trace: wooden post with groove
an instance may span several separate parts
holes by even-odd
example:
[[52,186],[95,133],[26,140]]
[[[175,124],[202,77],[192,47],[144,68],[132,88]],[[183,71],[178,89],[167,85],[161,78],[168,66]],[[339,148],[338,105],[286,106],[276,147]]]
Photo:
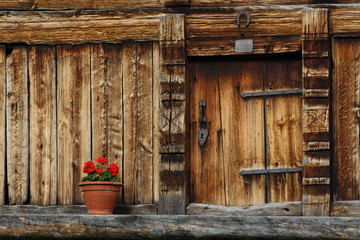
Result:
[[185,107],[186,103],[185,99],[185,80],[186,76],[185,72],[186,68],[185,61],[185,15],[181,14],[169,14],[161,17],[160,30],[160,105],[159,127],[160,135],[160,164],[159,168],[160,174],[160,187],[159,214],[185,214],[185,139]]
[[315,9],[303,9],[303,29],[302,40],[303,74],[303,183],[303,216],[328,216],[330,213],[330,145],[329,113],[331,80],[330,75],[330,48],[328,18],[328,10],[319,8]]

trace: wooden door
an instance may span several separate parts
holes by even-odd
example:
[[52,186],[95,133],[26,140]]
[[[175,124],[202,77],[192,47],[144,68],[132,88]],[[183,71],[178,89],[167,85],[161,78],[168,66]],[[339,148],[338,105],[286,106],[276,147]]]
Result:
[[333,185],[334,201],[360,200],[360,140],[359,136],[360,102],[360,38],[352,38],[350,39],[334,39],[332,44],[333,48],[333,59],[334,63],[333,74],[333,100],[334,146],[334,165],[333,174],[334,172]]
[[[297,201],[301,200],[302,191],[299,173],[241,176],[239,170],[275,168],[290,168],[301,167],[302,149],[301,113],[301,95],[276,96],[268,97],[243,97],[242,93],[297,89],[301,89],[301,58],[297,56],[280,56],[271,58],[255,57],[227,58],[219,59],[197,59],[190,62],[190,178],[191,202],[227,205],[253,205],[271,202]],[[198,129],[207,127],[209,135],[204,145],[200,146],[198,139]],[[200,100],[206,100],[206,124],[200,124]]]

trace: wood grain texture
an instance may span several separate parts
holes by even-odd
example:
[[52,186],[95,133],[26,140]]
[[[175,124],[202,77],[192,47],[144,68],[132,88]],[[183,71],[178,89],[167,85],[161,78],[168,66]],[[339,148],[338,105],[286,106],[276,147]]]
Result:
[[29,95],[28,82],[28,60],[27,47],[16,46],[12,48],[7,49],[8,53],[6,61],[6,67],[7,99],[6,103],[7,109],[7,118],[6,122],[7,128],[7,174],[9,202],[11,204],[23,204],[28,201],[29,187],[29,106],[28,99]]
[[115,10],[101,11],[89,11],[83,10],[81,11],[23,11],[3,12],[0,17],[0,29],[3,33],[0,38],[1,42],[11,43],[42,44],[64,44],[95,43],[118,43],[127,40],[155,40],[159,38],[159,33],[160,13],[132,13],[120,12]]
[[360,96],[359,66],[360,49],[358,45],[360,40],[359,38],[352,39],[333,39],[333,51],[334,65],[333,76],[334,80],[333,95],[334,102],[333,106],[334,128],[334,157],[335,177],[334,196],[337,201],[356,200],[360,200],[360,164],[359,153],[360,155],[359,136],[360,132],[359,125],[359,116]]
[[360,233],[358,229],[360,222],[359,217],[334,217],[330,218],[324,217],[317,218],[311,217],[285,216],[268,217],[260,216],[166,216],[161,215],[141,216],[127,215],[95,216],[82,214],[74,215],[46,215],[38,214],[28,215],[24,214],[14,215],[5,214],[0,216],[2,227],[0,233],[4,238],[9,239],[13,238],[44,239],[74,238],[83,239],[99,238],[104,239],[162,239],[166,238],[179,239],[259,239],[308,239],[319,240],[330,239],[334,240],[341,239],[355,240],[360,238]]
[[359,217],[360,215],[360,201],[356,200],[357,201],[336,201],[332,203],[332,210],[331,215],[334,216],[355,216]]
[[125,9],[152,8],[164,7],[164,0],[136,0],[130,2],[126,0],[81,0],[76,2],[65,0],[66,1],[50,0],[49,1],[43,0],[34,1],[30,0],[20,0],[22,1],[14,0],[7,0],[0,3],[0,9],[25,10],[31,10],[44,9],[48,10],[71,9],[120,9],[127,8]]
[[220,205],[200,204],[192,203],[187,206],[187,215],[195,215],[218,216],[302,216],[302,203],[298,201],[299,202],[289,202],[273,203],[269,203],[261,205],[241,207],[242,206],[226,206]]
[[186,196],[185,177],[186,161],[185,148],[186,140],[185,136],[186,86],[185,88],[186,78],[185,33],[185,14],[169,14],[160,18],[160,73],[159,77],[160,83],[160,105],[159,107],[160,113],[158,122],[160,139],[160,147],[159,151],[161,156],[159,167],[160,181],[159,214],[185,214],[185,202]]
[[58,174],[57,169],[58,165],[57,161],[56,116],[56,70],[55,47],[38,46],[30,47],[29,54],[29,69],[30,91],[30,156],[30,203],[40,205],[53,205],[57,203],[57,186]]
[[5,199],[6,179],[6,113],[6,75],[6,49],[4,45],[0,45],[0,206],[5,204]]
[[354,6],[344,6],[330,10],[330,25],[332,34],[333,34],[337,37],[350,37],[356,35],[358,38],[360,30],[358,22],[360,21],[359,15],[360,11],[360,6]]
[[[265,129],[266,133],[266,155],[266,167],[271,169],[280,168],[294,168],[302,166],[302,111],[301,96],[283,96],[266,98],[265,103],[266,125]],[[270,91],[284,89],[301,89],[302,85],[301,76],[301,58],[297,56],[283,56],[266,60],[264,69],[265,81],[264,83],[265,91]],[[267,202],[279,202],[300,201],[302,194],[301,178],[301,174],[297,173],[292,173],[288,174],[276,174],[268,176]]]
[[92,92],[91,96],[92,106],[91,114],[92,120],[92,159],[94,160],[101,156],[103,156],[108,159],[109,163],[118,163],[120,170],[118,177],[122,180],[123,150],[123,104],[122,100],[123,86],[123,71],[122,67],[123,57],[122,45],[106,45],[91,45],[91,88]]
[[153,142],[153,113],[152,109],[153,105],[152,56],[152,43],[126,43],[123,47],[123,93],[124,115],[124,200],[126,204],[152,203],[153,199]]
[[[329,14],[328,9],[316,8],[308,8],[303,10],[303,31],[302,35],[303,57],[303,89],[317,89],[330,90],[331,83],[330,72],[330,61],[329,54],[330,50],[329,37]],[[324,179],[330,177],[330,167],[329,163],[330,155],[329,151],[310,150],[304,147],[303,152],[303,215],[328,216],[330,213],[330,185],[325,183],[330,183],[327,181],[321,181],[318,179]],[[329,112],[330,100],[328,97],[316,96],[308,96],[302,100],[303,110],[303,146],[306,146],[308,142],[326,142],[330,141],[330,127]],[[317,182],[319,185],[312,185]]]
[[90,95],[90,46],[86,45],[81,45],[77,46],[57,46],[57,68],[58,88],[57,92],[58,100],[58,159],[59,163],[58,168],[59,173],[58,186],[58,204],[78,204],[82,202],[82,198],[78,184],[82,176],[82,168],[85,161],[91,160],[90,141],[91,141],[90,128],[90,104],[91,100]]
[[314,0],[297,0],[299,1],[293,0],[244,0],[209,0],[192,0],[191,2],[191,6],[216,6],[220,7],[223,6],[261,6],[282,5],[293,5],[314,4],[339,3],[339,4],[344,3],[358,3],[358,1],[354,0],[335,0],[337,1],[331,0],[320,1]]
[[254,43],[252,54],[276,53],[300,51],[301,47],[301,8],[281,9],[265,9],[247,8],[246,10],[251,16],[251,21],[248,27],[240,24],[240,28],[236,23],[236,19],[238,11],[235,12],[229,11],[221,13],[217,12],[213,13],[191,13],[187,15],[186,22],[186,37],[188,41],[187,48],[187,54],[191,56],[218,55],[233,55],[250,54],[248,53],[235,53],[235,41],[243,39],[253,39]]

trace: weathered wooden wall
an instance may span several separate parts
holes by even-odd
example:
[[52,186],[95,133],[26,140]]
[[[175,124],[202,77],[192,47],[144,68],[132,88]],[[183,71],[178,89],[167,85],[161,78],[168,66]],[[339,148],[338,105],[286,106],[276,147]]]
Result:
[[144,42],[113,45],[39,46],[3,46],[1,50],[2,62],[1,66],[2,112],[3,119],[6,112],[6,124],[1,124],[1,131],[6,140],[1,143],[7,147],[1,147],[2,163],[8,167],[2,168],[1,178],[2,194],[2,203],[17,204],[31,203],[41,205],[82,203],[81,195],[77,185],[83,175],[82,168],[84,162],[104,155],[112,162],[118,162],[122,170],[119,175],[124,183],[123,203],[131,204],[153,203],[157,193],[152,189],[158,172],[154,170],[154,159],[158,158],[154,141],[154,120],[157,110],[156,94],[158,85],[154,83],[159,71],[159,44],[155,42]]

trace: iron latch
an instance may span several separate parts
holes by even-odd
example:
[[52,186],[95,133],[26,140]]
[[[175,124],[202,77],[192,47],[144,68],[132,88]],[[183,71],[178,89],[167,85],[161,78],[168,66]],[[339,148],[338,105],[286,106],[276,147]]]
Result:
[[293,173],[302,172],[302,168],[278,168],[276,169],[263,169],[245,170],[241,170],[240,173],[242,176],[251,175],[259,175],[276,174],[289,173]]
[[200,146],[203,146],[208,138],[209,132],[207,128],[206,108],[206,100],[200,100],[199,105],[199,111],[200,115],[199,120],[200,124],[200,128],[198,131],[198,138]]

